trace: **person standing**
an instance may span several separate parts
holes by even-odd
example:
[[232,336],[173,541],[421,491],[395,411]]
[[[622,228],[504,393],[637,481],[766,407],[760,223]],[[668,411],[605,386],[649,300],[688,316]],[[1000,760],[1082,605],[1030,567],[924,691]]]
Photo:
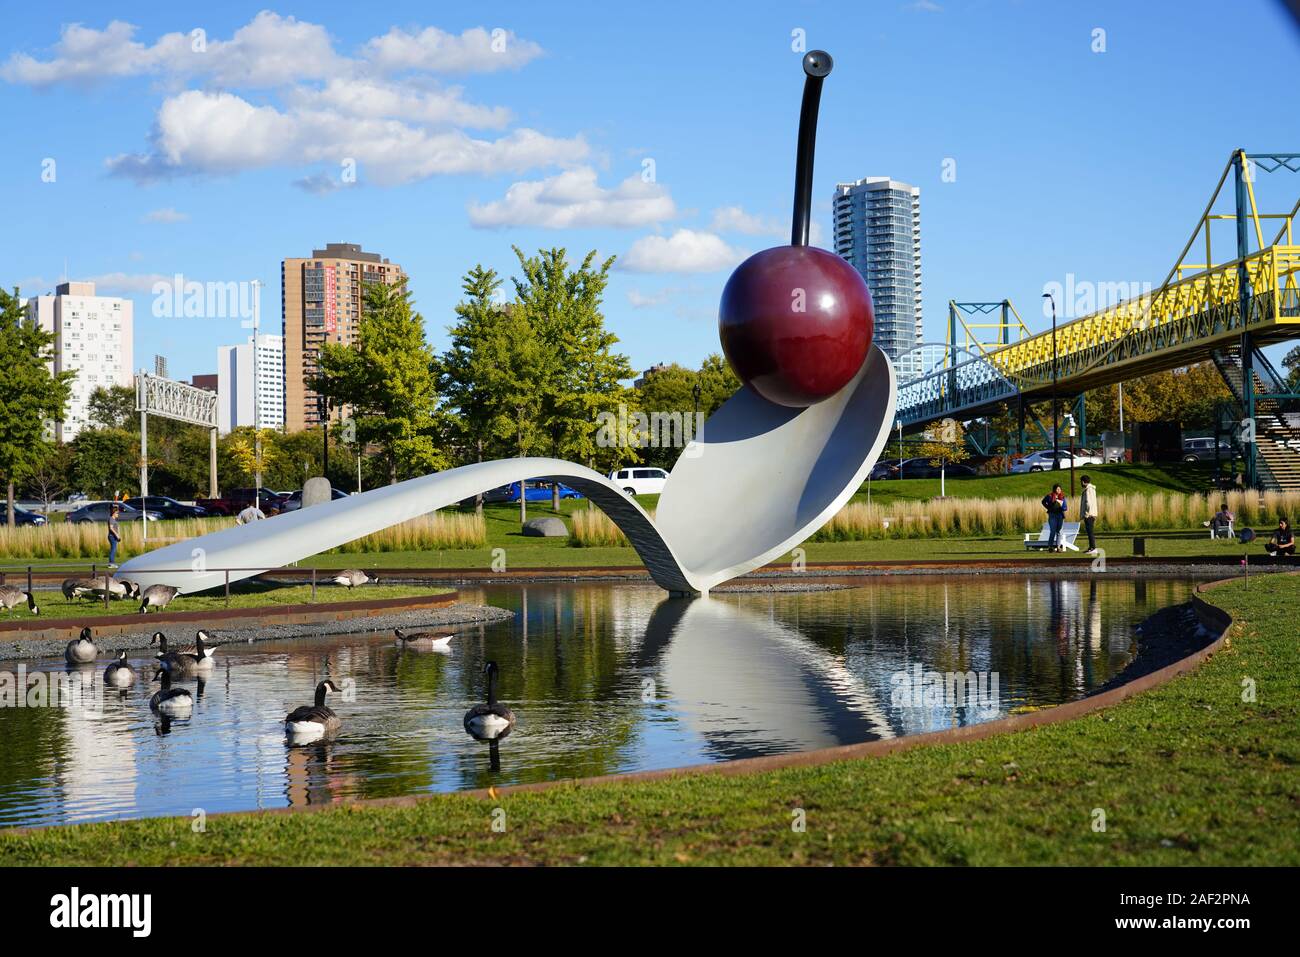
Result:
[[1085,474],[1080,478],[1082,489],[1080,503],[1080,516],[1087,534],[1089,546],[1088,555],[1098,555],[1095,534],[1095,522],[1098,516],[1097,492],[1089,476]]
[[116,553],[120,540],[120,533],[119,520],[120,508],[115,505],[111,507],[108,523],[108,530],[107,535],[109,547],[108,567],[117,568]]
[[1049,529],[1049,539],[1048,546],[1049,550],[1054,552],[1064,550],[1060,542],[1060,537],[1065,515],[1067,510],[1067,501],[1064,495],[1062,486],[1058,483],[1053,486],[1051,492],[1043,498],[1041,502],[1047,514]]

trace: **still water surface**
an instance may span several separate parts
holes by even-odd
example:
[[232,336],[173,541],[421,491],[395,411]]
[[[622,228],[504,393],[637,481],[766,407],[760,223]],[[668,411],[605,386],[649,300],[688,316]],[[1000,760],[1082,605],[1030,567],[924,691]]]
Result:
[[[1132,659],[1135,625],[1156,609],[1186,600],[1192,584],[1181,580],[999,578],[858,578],[850,589],[796,594],[735,594],[694,601],[670,600],[657,588],[619,583],[464,588],[464,598],[515,611],[514,621],[460,629],[448,654],[398,649],[391,635],[362,634],[222,647],[209,681],[180,683],[197,694],[192,716],[162,729],[147,704],[155,685],[89,695],[96,708],[0,708],[0,827],[304,805],[684,765],[822,747],[948,728],[1076,699],[1104,683]],[[515,731],[500,743],[500,771],[490,769],[489,748],[464,734],[461,715],[483,697],[485,659],[501,665],[499,697],[516,710]],[[288,747],[282,728],[285,712],[312,699],[315,684],[327,676],[354,689],[348,700],[330,699],[344,724],[334,739]],[[908,683],[929,673],[974,672],[985,684],[939,695]],[[62,661],[26,661],[28,671],[67,674]],[[152,658],[139,652],[130,659],[142,673]],[[96,691],[107,658],[92,671]],[[19,662],[9,661],[0,669],[16,675]]]

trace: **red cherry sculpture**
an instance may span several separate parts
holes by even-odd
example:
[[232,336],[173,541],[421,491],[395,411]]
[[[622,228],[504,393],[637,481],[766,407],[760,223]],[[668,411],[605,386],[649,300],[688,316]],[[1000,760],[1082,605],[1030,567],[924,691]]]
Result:
[[816,122],[822,82],[833,66],[829,54],[813,50],[802,59],[806,78],[800,121],[791,245],[768,249],[751,256],[734,271],[723,290],[718,321],[723,352],[739,379],[771,402],[790,407],[805,407],[834,395],[858,373],[871,345],[875,319],[869,290],[858,271],[836,254],[808,245]]

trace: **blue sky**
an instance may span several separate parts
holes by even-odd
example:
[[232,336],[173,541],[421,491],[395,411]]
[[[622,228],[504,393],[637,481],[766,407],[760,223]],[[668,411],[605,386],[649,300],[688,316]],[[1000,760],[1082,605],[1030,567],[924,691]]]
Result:
[[[392,2],[369,8],[320,1],[304,7],[143,3],[32,5],[8,14],[0,51],[0,118],[8,134],[0,159],[0,193],[10,224],[0,280],[29,294],[49,290],[67,272],[136,300],[136,366],[164,353],[175,378],[213,370],[216,346],[246,336],[236,319],[154,318],[150,288],[158,276],[217,282],[262,279],[264,329],[279,325],[279,261],[333,241],[357,242],[404,265],[434,345],[442,347],[463,272],[477,261],[512,273],[511,244],[620,256],[605,304],[608,321],[638,369],[660,360],[694,364],[717,347],[716,305],[730,268],[746,253],[787,241],[801,73],[792,30],[836,58],[822,101],[815,188],[817,223],[826,236],[834,183],[883,174],[921,186],[926,338],[942,339],[948,300],[1012,299],[1033,329],[1045,325],[1039,296],[1050,281],[1160,283],[1183,246],[1231,150],[1300,150],[1264,86],[1294,71],[1300,40],[1279,4],[901,1],[854,3],[456,5]],[[1276,173],[1260,182],[1261,196],[1289,209],[1300,188],[1297,174]],[[1233,34],[1249,40],[1249,61],[1234,58],[1225,46]],[[355,161],[357,183],[340,183],[347,159]],[[56,160],[54,182],[41,179],[46,159]],[[955,182],[940,179],[947,159],[955,161]]]

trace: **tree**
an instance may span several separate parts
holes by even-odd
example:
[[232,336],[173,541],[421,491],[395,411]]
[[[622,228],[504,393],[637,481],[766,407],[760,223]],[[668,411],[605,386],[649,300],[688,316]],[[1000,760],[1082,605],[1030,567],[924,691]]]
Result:
[[106,387],[100,386],[92,391],[87,404],[87,418],[94,427],[139,431],[139,419],[136,407],[136,390],[129,386],[114,385]]
[[[522,310],[509,309],[493,325],[493,334],[482,343],[486,365],[492,375],[484,382],[489,400],[488,434],[501,446],[508,447],[520,458],[544,449],[546,438],[542,425],[542,414],[549,367],[544,346]],[[521,524],[526,518],[526,495],[521,484],[520,505]]]
[[[438,385],[446,406],[452,450],[460,463],[483,461],[491,441],[492,399],[490,387],[496,373],[489,367],[486,345],[495,334],[504,310],[495,300],[502,283],[496,272],[479,264],[467,272],[462,282],[465,298],[454,308],[458,321],[448,328],[450,342],[438,365]],[[483,498],[481,493],[476,498],[476,510],[481,513]]]
[[25,485],[29,492],[41,501],[48,513],[55,501],[69,490],[75,458],[75,454],[71,445],[63,444],[49,444],[39,462],[30,469]]
[[73,478],[79,489],[91,497],[110,498],[116,492],[136,489],[139,479],[139,457],[138,436],[121,429],[89,429],[82,429],[72,444],[76,456],[73,468]]
[[404,284],[376,283],[368,286],[355,347],[337,343],[325,343],[319,355],[319,374],[311,387],[337,404],[351,406],[358,443],[378,445],[387,463],[389,484],[395,484],[401,478],[428,473],[445,467],[449,459],[441,448],[437,401],[436,358],[426,340],[423,317],[412,311],[409,291]]
[[915,453],[917,457],[924,458],[932,465],[941,468],[941,497],[945,492],[944,486],[946,463],[959,463],[970,457],[966,443],[963,423],[951,418],[945,418],[926,429],[923,434],[923,440],[917,447]]
[[1287,372],[1287,384],[1292,392],[1300,391],[1300,346],[1295,346],[1288,351],[1282,361],[1283,366]]
[[50,444],[46,436],[46,422],[62,420],[75,372],[52,373],[54,336],[26,318],[26,309],[15,288],[12,295],[0,289],[0,472],[7,482],[7,521],[11,528],[15,523],[14,483],[28,477],[48,453]]
[[266,427],[256,431],[252,426],[241,426],[231,431],[226,440],[226,451],[238,475],[245,476],[248,482],[254,483],[258,470],[257,446],[260,439],[261,463],[261,470],[264,474],[280,466],[282,457],[278,445],[279,433]]
[[[612,351],[619,339],[604,328],[604,318],[600,308],[614,256],[595,267],[596,250],[590,251],[576,269],[570,269],[565,248],[542,249],[536,256],[526,257],[518,247],[513,247],[520,266],[521,276],[513,280],[516,293],[514,305],[534,328],[541,348],[539,356],[546,373],[541,415],[552,455],[563,458],[575,458],[593,467],[604,450],[597,442],[600,413],[617,409],[619,403],[627,401],[627,391],[620,383],[634,374],[626,355]],[[552,509],[559,511],[559,488],[552,486]],[[613,450],[616,459],[622,450]]]

